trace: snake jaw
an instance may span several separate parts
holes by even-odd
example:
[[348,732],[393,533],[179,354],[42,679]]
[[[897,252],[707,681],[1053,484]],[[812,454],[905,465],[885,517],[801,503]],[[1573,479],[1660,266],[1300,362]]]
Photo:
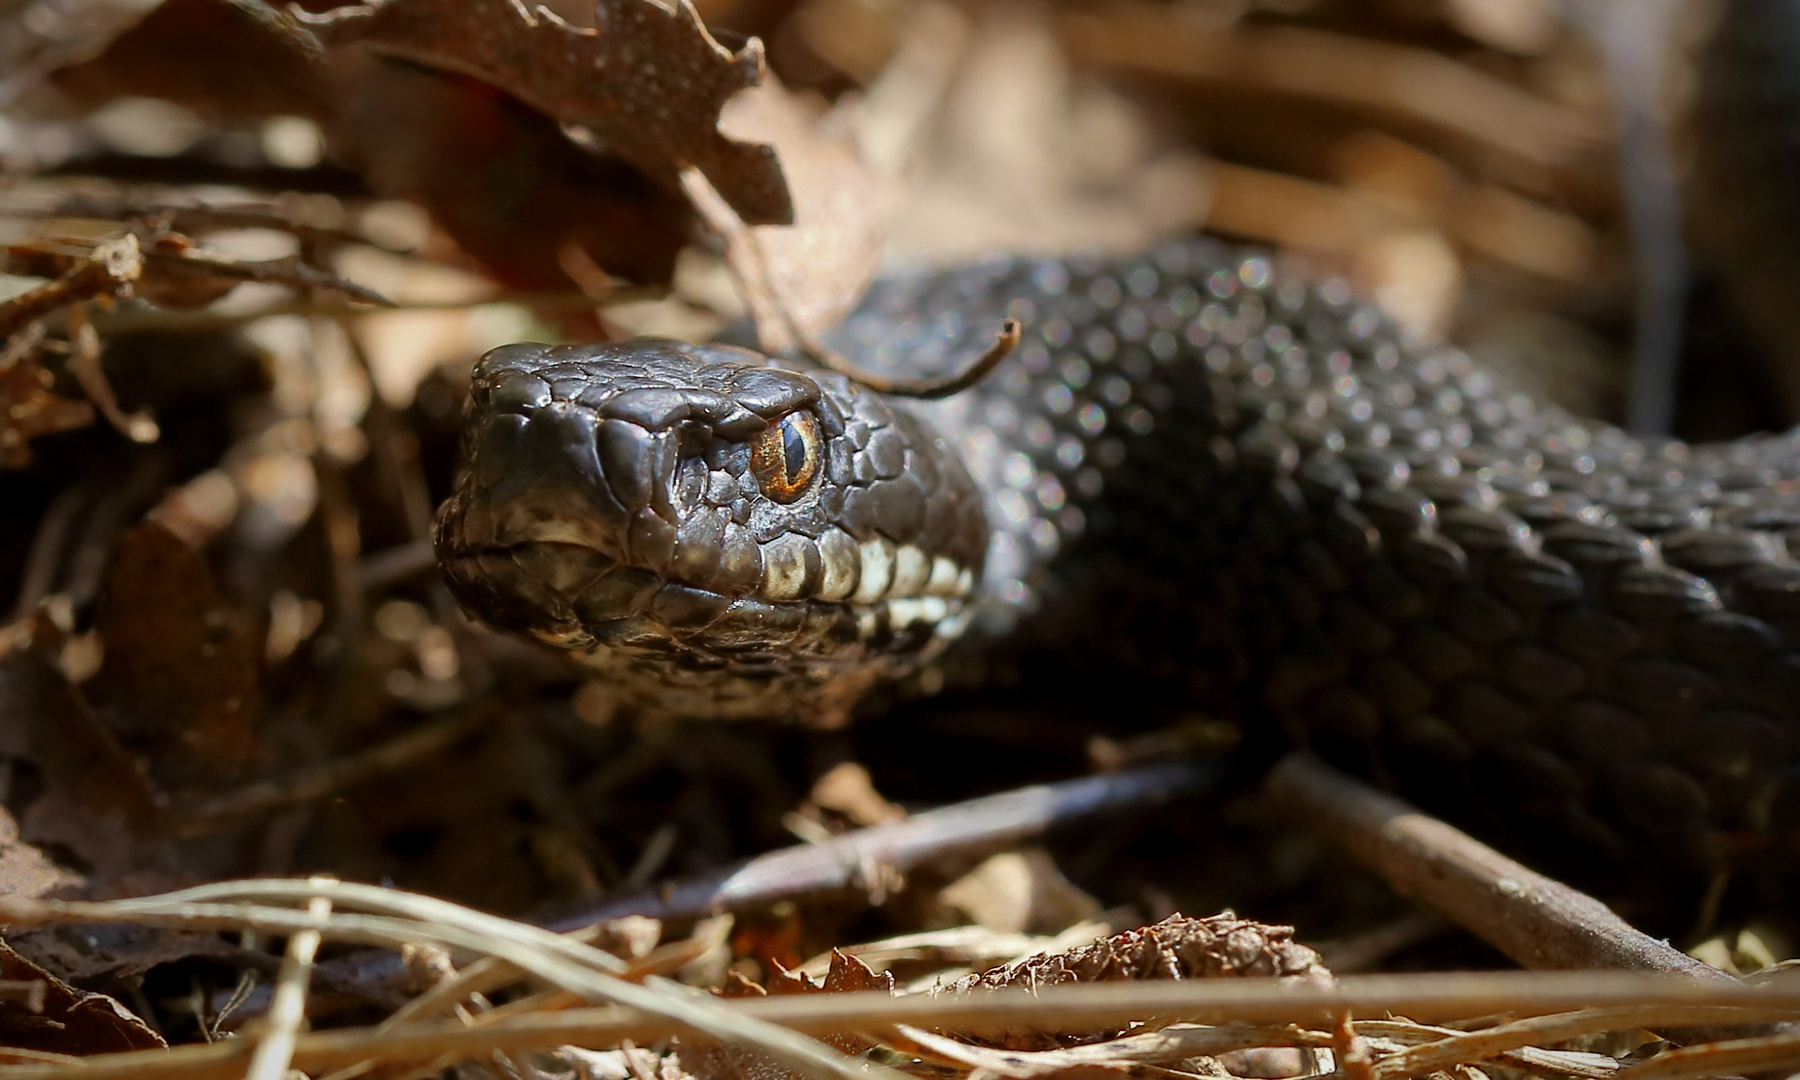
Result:
[[744,350],[649,340],[586,347],[510,346],[491,352],[476,365],[457,491],[440,511],[434,537],[450,588],[473,613],[490,623],[572,651],[671,708],[716,715],[759,712],[772,679],[793,704],[796,680],[819,691],[910,666],[960,628],[989,537],[980,495],[947,446],[918,420],[838,377],[786,371]]

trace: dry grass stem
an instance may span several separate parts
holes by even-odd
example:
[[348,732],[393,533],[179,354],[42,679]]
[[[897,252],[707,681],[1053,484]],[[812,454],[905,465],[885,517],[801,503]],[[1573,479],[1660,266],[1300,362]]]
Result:
[[1533,1017],[1416,1046],[1380,1061],[1373,1068],[1373,1080],[1392,1080],[1421,1075],[1458,1064],[1488,1059],[1513,1050],[1537,1044],[1552,1044],[1598,1032],[1643,1027],[1661,1027],[1732,1023],[1734,1010],[1702,1006],[1682,1008],[1659,1008],[1651,1010],[1633,1007],[1581,1010],[1567,1013]]
[[[1102,984],[949,996],[852,993],[708,1001],[711,1012],[728,1014],[727,1028],[758,1031],[771,1024],[816,1036],[846,1030],[877,1031],[905,1024],[924,1029],[978,1033],[1029,1027],[1047,1031],[1089,1031],[1136,1022],[1279,1025],[1332,1023],[1338,1016],[1403,1014],[1436,1021],[1504,1013],[1549,1015],[1597,1002],[1585,1026],[1562,1018],[1536,1035],[1607,1030],[1617,1026],[1653,1028],[1699,1022],[1749,1024],[1800,1018],[1800,1007],[1787,987],[1711,986],[1676,977],[1623,973],[1514,973],[1350,977],[1330,989],[1243,980]],[[433,1062],[433,1067],[497,1052],[544,1050],[563,1045],[612,1048],[627,1038],[641,1046],[697,1026],[665,1000],[657,1012],[618,1006],[513,1015],[473,1026],[454,1020],[301,1035],[294,1046],[293,1067],[314,1074],[368,1062]],[[249,1048],[237,1042],[91,1057],[77,1064],[0,1066],[0,1080],[221,1080],[241,1074]],[[1286,1044],[1315,1042],[1311,1033],[1295,1033]],[[105,905],[83,905],[86,921]],[[1230,1035],[1176,1035],[1203,1041]],[[544,969],[560,974],[556,964],[538,964]]]
[[[278,974],[272,1003],[266,1017],[266,1027],[256,1046],[245,1080],[280,1080],[287,1075],[296,1039],[304,1022],[306,1001],[314,961],[323,936],[318,930],[302,930],[289,936],[285,957]],[[315,896],[307,905],[307,915],[321,922],[331,914],[330,900]]]
[[1789,1032],[1769,1036],[1713,1043],[1678,1049],[1655,1057],[1618,1074],[1620,1080],[1685,1080],[1710,1076],[1776,1074],[1800,1070],[1800,1033]]
[[[104,902],[10,900],[0,905],[0,921],[10,926],[112,921],[184,929],[253,929],[281,936],[316,929],[334,939],[395,947],[414,942],[430,942],[506,959],[539,979],[590,1000],[617,1001],[673,1022],[679,1028],[725,1041],[752,1045],[808,1075],[863,1079],[871,1074],[828,1047],[752,1016],[725,1009],[705,994],[659,978],[642,986],[616,977],[624,962],[601,951],[545,930],[427,897],[359,884],[272,879],[221,883],[150,898]],[[310,902],[315,896],[329,899],[335,906],[379,914],[332,914],[320,921],[305,913],[266,904]],[[875,1068],[873,1075],[893,1077],[890,1070]],[[297,1064],[305,1072],[315,1067]]]

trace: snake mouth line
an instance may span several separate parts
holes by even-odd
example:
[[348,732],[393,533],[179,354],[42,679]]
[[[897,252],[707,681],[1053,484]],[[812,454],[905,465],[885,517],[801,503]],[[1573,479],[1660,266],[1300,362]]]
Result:
[[[914,544],[896,544],[879,535],[859,543],[838,529],[828,529],[810,552],[780,536],[761,546],[761,577],[757,589],[721,590],[712,582],[674,571],[647,570],[668,581],[728,597],[745,597],[772,603],[807,601],[846,603],[856,608],[869,608],[883,603],[932,600],[959,601],[972,596],[978,582],[975,570],[943,555],[932,556]],[[585,562],[629,566],[632,562],[594,540],[591,533],[568,521],[538,521],[512,544],[484,546],[466,554],[471,558],[535,544],[573,556],[563,567],[564,572]],[[566,588],[577,583],[565,581],[559,586]]]
[[[861,562],[850,577],[856,588],[850,595],[798,595],[784,586],[781,596],[771,597],[767,591],[735,594],[680,581],[618,560],[611,552],[552,525],[541,536],[471,549],[445,562],[454,577],[511,582],[516,596],[537,598],[541,608],[524,621],[525,632],[549,645],[579,651],[608,646],[643,652],[686,650],[724,655],[757,651],[805,626],[816,630],[822,621],[838,621],[836,636],[878,646],[912,634],[916,628],[956,629],[976,581],[973,571],[941,556],[931,560],[912,545],[896,545],[878,538],[853,549]],[[546,623],[540,609],[549,607],[553,617]]]

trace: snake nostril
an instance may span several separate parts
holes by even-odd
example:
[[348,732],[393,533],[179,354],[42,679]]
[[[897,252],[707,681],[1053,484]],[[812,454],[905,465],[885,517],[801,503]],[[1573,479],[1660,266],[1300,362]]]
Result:
[[679,458],[670,478],[670,496],[673,507],[680,514],[684,516],[704,504],[710,477],[707,465],[699,456],[688,454]]

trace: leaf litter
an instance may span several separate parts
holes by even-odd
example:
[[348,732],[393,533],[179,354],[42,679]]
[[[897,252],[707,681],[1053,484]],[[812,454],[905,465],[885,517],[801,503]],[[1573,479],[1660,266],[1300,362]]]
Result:
[[[467,624],[430,575],[424,523],[453,465],[460,377],[483,343],[610,332],[621,300],[734,315],[695,284],[696,269],[729,267],[765,346],[809,353],[887,259],[1057,248],[1059,238],[1122,248],[1195,225],[1308,249],[1429,337],[1474,308],[1491,326],[1568,328],[1625,293],[1607,267],[1619,217],[1592,149],[1605,130],[1579,89],[1587,61],[1557,33],[1507,33],[1502,0],[1462,0],[1431,33],[1462,34],[1459,55],[1379,14],[1349,27],[1302,11],[1181,18],[1137,6],[973,10],[832,0],[770,5],[315,3],[294,7],[168,0],[141,17],[93,19],[53,49],[27,34],[0,147],[22,182],[0,193],[4,270],[26,282],[0,299],[0,444],[15,618],[0,650],[0,921],[0,1077],[365,1076],[779,1078],[796,1075],[1038,1075],[1682,1077],[1796,1067],[1791,992],[1614,977],[1331,976],[1291,927],[1187,910],[1289,911],[1309,932],[1380,933],[1418,917],[1343,860],[1236,803],[1220,822],[1186,806],[1145,824],[1103,817],[1084,842],[1008,851],[1037,833],[935,832],[921,855],[837,843],[955,818],[966,796],[1084,770],[1096,712],[1077,703],[915,705],[846,735],[672,727],[622,714],[560,662]],[[700,882],[791,837],[863,860],[831,886],[761,889],[757,905],[702,919],[599,921],[566,936],[417,893],[457,896],[514,914],[587,910],[659,880]],[[445,270],[491,286],[417,315],[461,366],[402,372],[379,308]],[[1417,103],[1355,81],[1376,56],[1447,94],[1421,130]],[[1167,745],[1204,720],[1152,711],[1110,745]],[[170,122],[173,152],[142,153],[106,112]],[[1784,928],[1741,928],[1727,958],[1780,957]],[[365,225],[396,214],[423,219],[400,243]],[[865,150],[896,131],[909,169]],[[1165,123],[1200,99],[1212,131]],[[1544,281],[1580,286],[1575,301],[1545,298]],[[1738,1036],[1673,1049],[1695,1029]],[[1499,109],[1529,124],[1469,123]]]

